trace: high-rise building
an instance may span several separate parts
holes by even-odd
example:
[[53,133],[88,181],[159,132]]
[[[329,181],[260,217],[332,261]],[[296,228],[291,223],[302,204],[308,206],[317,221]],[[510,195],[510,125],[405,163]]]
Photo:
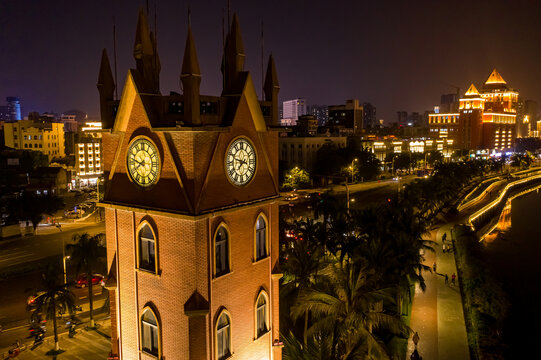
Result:
[[308,114],[307,108],[307,104],[306,100],[302,98],[290,100],[283,102],[283,119],[289,119],[291,124],[295,125],[297,120],[299,116],[306,115]]
[[8,97],[6,98],[7,104],[7,108],[9,116],[9,121],[17,121],[22,120],[21,109],[20,99],[17,97]]
[[407,111],[398,111],[397,114],[397,122],[399,126],[407,126],[408,119],[408,115]]
[[517,112],[516,129],[517,137],[527,137],[531,136],[531,131],[536,130],[537,108],[537,102],[530,100],[525,100],[523,101],[519,101],[517,105]]
[[352,134],[358,135],[361,134],[363,127],[363,108],[357,99],[347,100],[345,105],[337,105],[329,106],[329,119],[327,126],[334,128],[340,127],[348,130]]
[[460,100],[458,112],[448,113],[438,113],[430,114],[429,119],[430,134],[435,138],[448,139],[454,140],[457,148],[470,150],[487,149],[497,152],[509,151],[513,148],[516,135],[516,124],[518,97],[518,92],[510,88],[495,68],[479,91],[473,83]]
[[328,107],[327,105],[310,105],[309,108],[309,113],[313,116],[318,120],[318,125],[321,126],[326,125],[328,121],[329,116]]
[[9,122],[4,124],[4,132],[5,146],[17,149],[39,151],[48,156],[50,161],[53,158],[65,156],[64,141],[64,124],[53,122],[44,122],[29,120],[22,120],[15,122]]
[[103,52],[98,84],[103,128],[110,131],[102,132],[102,161],[105,180],[103,206],[105,210],[109,275],[105,286],[110,291],[112,355],[124,359],[281,359],[281,344],[279,340],[279,236],[278,139],[280,131],[278,124],[278,81],[274,59],[270,56],[264,87],[265,101],[258,100],[251,74],[244,70],[245,54],[237,14],[233,16],[224,49],[222,70],[224,86],[222,96],[199,95],[201,76],[193,34],[189,26],[180,77],[184,94],[162,95],[159,90],[159,65],[156,45],[144,12],[140,10],[134,50],[136,68],[128,71],[118,110],[115,116],[114,82],[106,51]]
[[101,122],[88,122],[82,128],[77,141],[74,147],[76,148],[75,157],[76,161],[75,165],[76,171],[76,175],[72,185],[75,187],[81,187],[97,185],[99,179],[103,174],[103,168],[101,160],[102,155],[101,148],[101,132],[102,126]]
[[377,123],[377,119],[376,108],[373,104],[366,102],[362,104],[363,110],[363,128],[367,129],[374,128],[378,125]]

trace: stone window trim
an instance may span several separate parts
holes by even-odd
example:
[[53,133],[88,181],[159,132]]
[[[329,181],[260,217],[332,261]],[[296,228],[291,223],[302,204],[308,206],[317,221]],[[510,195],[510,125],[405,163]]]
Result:
[[[160,276],[161,272],[159,266],[159,241],[157,232],[152,220],[150,219],[143,219],[139,224],[136,229],[135,238],[136,244],[136,270],[146,273],[155,275]],[[154,270],[145,268],[141,265],[141,247],[140,234],[146,225],[151,230],[154,242]]]
[[[139,330],[140,346],[139,350],[140,352],[157,359],[162,359],[162,346],[161,321],[158,312],[153,304],[146,304],[143,308],[140,314],[139,325],[140,326]],[[145,349],[144,331],[149,328],[155,328],[156,333],[157,337],[157,352],[152,352],[152,349]],[[152,321],[145,320],[145,316],[149,311],[156,323],[152,325]]]
[[[231,255],[231,233],[229,228],[227,224],[222,220],[217,226],[213,234],[212,241],[212,250],[213,272],[213,278],[216,279],[231,273],[232,272]],[[217,256],[216,249],[217,245],[216,242],[218,234],[221,229],[223,229],[226,235],[225,246],[225,250],[227,253],[225,257],[226,262],[225,269],[219,269],[222,271],[218,271],[217,266]]]
[[[254,243],[253,258],[253,263],[257,263],[269,257],[270,252],[269,243],[269,223],[268,218],[264,212],[260,211],[257,215],[254,224],[254,234],[253,238],[254,240],[253,245]],[[264,246],[264,255],[259,255],[258,252],[259,248],[258,244],[259,236],[261,236],[261,229],[258,230],[259,220],[262,219],[264,223],[264,227],[263,232],[265,245]]]
[[[270,303],[268,294],[265,289],[261,288],[255,300],[254,305],[254,340],[258,339],[270,332]],[[260,299],[264,301],[263,303],[260,303]],[[260,326],[260,323],[263,323],[263,326]],[[262,320],[261,315],[263,318]]]
[[[215,359],[222,360],[228,359],[233,357],[234,353],[232,345],[232,318],[230,313],[226,308],[222,307],[218,312],[214,325],[214,345]],[[222,341],[227,338],[228,345],[227,343],[228,352],[224,354],[219,354],[218,344],[220,335],[222,337]],[[227,324],[222,324],[220,327],[220,321],[224,315],[226,318]]]

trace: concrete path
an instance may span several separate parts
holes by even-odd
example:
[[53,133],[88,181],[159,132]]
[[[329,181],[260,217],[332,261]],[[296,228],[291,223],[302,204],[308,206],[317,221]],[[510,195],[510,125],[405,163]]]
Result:
[[[450,244],[451,234],[451,229],[454,224],[446,224],[431,231],[430,236],[431,240],[437,242],[435,253],[425,253],[426,260],[425,264],[432,267],[436,262],[436,273],[428,273],[424,275],[427,287],[424,293],[417,287],[412,307],[411,328],[419,334],[418,350],[420,355],[426,360],[465,360],[469,359],[469,354],[462,302],[458,281],[453,285],[451,279],[453,273],[457,275],[454,253],[443,253],[441,238],[446,231],[447,239],[446,244]],[[410,339],[408,345],[408,357],[414,349],[414,342]],[[445,283],[445,273],[449,279],[448,284]]]

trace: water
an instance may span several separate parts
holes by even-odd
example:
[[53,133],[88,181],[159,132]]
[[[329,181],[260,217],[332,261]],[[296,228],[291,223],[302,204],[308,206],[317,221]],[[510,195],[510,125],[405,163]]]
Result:
[[510,312],[504,326],[504,341],[509,346],[505,359],[512,359],[528,358],[537,353],[536,358],[541,358],[539,347],[541,340],[541,226],[541,192],[534,191],[528,194],[513,200],[510,207],[502,213],[499,224],[499,234],[488,235],[486,249],[488,253],[489,265],[492,272],[501,283],[509,297],[511,304]]

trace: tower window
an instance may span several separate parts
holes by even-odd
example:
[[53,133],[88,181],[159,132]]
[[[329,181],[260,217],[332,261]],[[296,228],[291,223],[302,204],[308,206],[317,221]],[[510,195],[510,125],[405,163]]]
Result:
[[139,256],[139,268],[155,273],[157,272],[156,259],[156,239],[154,233],[152,229],[148,223],[144,223],[140,229],[138,234]]
[[223,225],[220,226],[215,235],[215,276],[217,277],[229,273],[230,269],[229,264],[229,237],[226,229]]
[[147,307],[144,311],[141,320],[141,345],[142,351],[155,356],[159,356],[159,326],[156,317],[154,313],[151,309]]
[[267,297],[265,293],[261,292],[257,300],[256,305],[256,329],[257,329],[256,333],[257,337],[259,337],[268,332],[269,329],[267,316],[268,314],[268,306]]
[[267,228],[265,219],[263,215],[260,215],[257,220],[256,224],[255,239],[255,249],[256,247],[255,260],[257,261],[266,257],[267,255]]
[[217,340],[216,338],[217,348],[217,356],[218,360],[223,360],[229,358],[231,355],[231,340],[230,319],[228,315],[224,311],[220,316],[217,323],[216,332]]

